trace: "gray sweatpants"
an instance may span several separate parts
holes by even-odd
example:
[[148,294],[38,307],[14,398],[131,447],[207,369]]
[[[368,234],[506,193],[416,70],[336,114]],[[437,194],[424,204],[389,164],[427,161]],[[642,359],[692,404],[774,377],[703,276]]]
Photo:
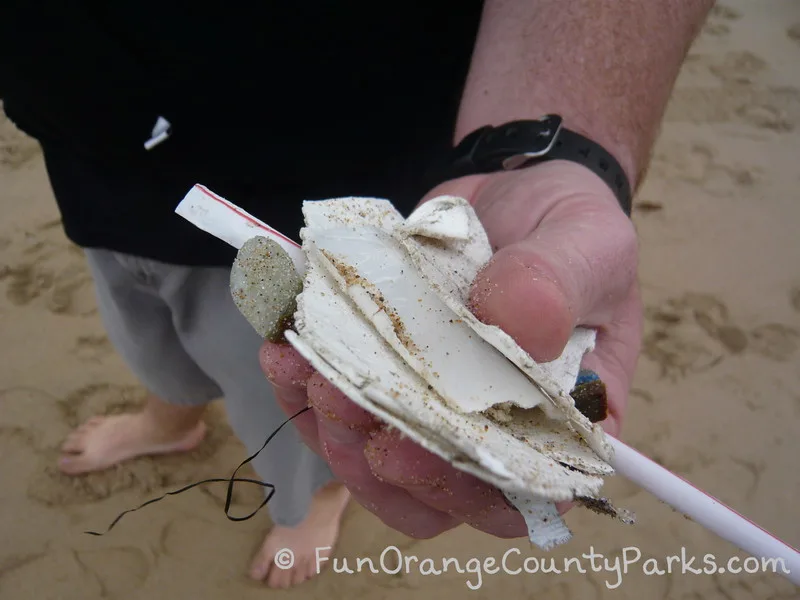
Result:
[[[145,387],[166,402],[178,405],[200,405],[224,396],[226,411],[233,430],[251,455],[260,448],[269,434],[288,418],[275,401],[274,394],[259,365],[258,353],[262,340],[236,308],[229,291],[230,269],[177,266],[104,250],[86,249],[86,255],[95,283],[99,309],[110,340]],[[275,485],[276,490],[267,507],[275,524],[294,526],[305,517],[314,491],[334,478],[327,464],[305,445],[294,427],[289,423],[251,463],[260,478]]]

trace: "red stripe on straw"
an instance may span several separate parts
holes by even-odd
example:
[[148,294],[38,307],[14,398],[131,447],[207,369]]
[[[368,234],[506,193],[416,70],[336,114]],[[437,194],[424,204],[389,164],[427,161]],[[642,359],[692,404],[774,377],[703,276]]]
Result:
[[218,196],[200,184],[196,184],[195,187],[212,199],[222,204],[227,208],[249,222],[257,227],[266,231],[284,240],[297,248],[301,248],[300,244],[289,238],[279,232],[264,224],[247,214],[243,212],[236,207],[232,205],[224,199]]

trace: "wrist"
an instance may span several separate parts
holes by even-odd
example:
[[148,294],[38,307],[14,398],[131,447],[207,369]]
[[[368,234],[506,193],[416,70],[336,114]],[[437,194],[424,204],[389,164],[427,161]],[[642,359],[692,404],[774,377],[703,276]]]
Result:
[[528,169],[536,165],[559,160],[582,166],[599,178],[610,189],[625,213],[630,217],[632,196],[628,174],[617,156],[589,136],[568,128],[560,115],[548,114],[536,119],[525,119],[509,121],[493,126],[483,126],[467,134],[457,145],[447,162],[444,178],[456,178],[471,174],[504,172]]
[[553,108],[552,110],[528,111],[524,114],[509,113],[509,117],[467,127],[463,119],[459,123],[455,137],[455,143],[459,144],[472,132],[486,125],[498,126],[508,121],[538,119],[543,115],[552,113],[561,115],[564,127],[592,141],[607,151],[619,164],[628,180],[631,190],[636,190],[641,181],[646,162],[638,157],[637,146],[633,132],[618,126],[611,122],[601,122],[598,118],[592,119],[582,113],[565,108],[563,104],[559,110],[557,102],[549,103],[541,102],[536,105]]
[[596,119],[594,122],[583,115],[567,113],[564,117],[564,126],[599,145],[615,158],[626,176],[632,193],[637,189],[642,177],[644,162],[637,158],[636,145],[634,141],[634,136],[627,131],[617,128],[611,123],[603,123]]
[[523,119],[534,119],[549,112],[563,115],[565,126],[604,147],[620,163],[634,191],[641,184],[668,100],[683,58],[713,2],[709,0],[693,2],[656,2],[622,3],[612,0],[599,0],[590,3],[568,0],[544,0],[538,3],[519,0],[489,0],[486,6],[459,109],[456,134],[457,141],[481,126]]

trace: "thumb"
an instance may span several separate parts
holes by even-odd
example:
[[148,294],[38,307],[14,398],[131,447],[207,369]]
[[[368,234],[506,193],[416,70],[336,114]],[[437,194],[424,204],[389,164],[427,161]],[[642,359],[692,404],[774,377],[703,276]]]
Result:
[[[501,248],[478,275],[471,289],[471,308],[482,322],[498,326],[510,335],[537,361],[544,362],[556,359],[560,355],[575,327],[579,325],[599,327],[610,322],[617,306],[624,300],[634,282],[637,268],[636,235],[630,220],[600,192],[577,194],[573,188],[539,220],[536,228],[521,239]],[[519,217],[518,211],[507,210],[507,214]],[[499,227],[509,226],[498,222]]]

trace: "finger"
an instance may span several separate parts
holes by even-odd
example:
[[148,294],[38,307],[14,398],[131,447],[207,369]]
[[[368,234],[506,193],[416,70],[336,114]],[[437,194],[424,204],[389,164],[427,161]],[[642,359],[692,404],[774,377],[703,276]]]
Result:
[[639,286],[633,285],[625,301],[619,305],[617,313],[610,324],[598,330],[595,349],[584,357],[582,367],[596,372],[605,385],[608,401],[608,417],[600,423],[605,431],[616,438],[622,428],[623,416],[626,412],[630,383],[633,379],[641,344],[643,324]]
[[316,418],[320,445],[333,472],[348,488],[359,503],[382,520],[387,525],[413,537],[425,538],[434,536],[457,525],[458,521],[448,515],[434,509],[415,499],[406,491],[379,480],[371,470],[365,455],[366,444],[372,434],[380,430],[382,424],[372,415],[356,405],[319,373],[315,373],[308,381],[308,399]]
[[452,517],[435,509],[412,497],[406,490],[381,481],[373,474],[365,456],[365,444],[358,442],[348,444],[329,439],[327,431],[321,429],[320,439],[327,459],[333,472],[346,486],[356,500],[366,509],[378,517],[384,524],[411,537],[423,539],[433,537],[449,529],[456,527],[460,522]]
[[[319,456],[324,457],[323,451],[319,441],[318,425],[316,417],[312,409],[300,414],[292,419],[291,423],[297,430],[305,444],[314,452]],[[276,390],[276,401],[288,418],[293,416],[304,407],[303,403],[297,402],[296,399],[287,400],[281,390]],[[307,399],[303,391],[303,398],[307,407]]]
[[260,348],[259,357],[261,367],[268,380],[276,387],[286,390],[304,388],[307,380],[315,371],[311,365],[289,344],[278,344],[265,341]]
[[371,470],[383,480],[407,490],[410,495],[437,510],[451,515],[475,528],[495,536],[506,538],[524,536],[527,530],[522,515],[509,503],[498,489],[471,475],[455,469],[445,461],[398,433],[382,430],[368,441],[366,454]]
[[528,236],[499,250],[479,274],[472,287],[470,300],[472,308],[480,319],[503,329],[538,361],[549,361],[558,358],[576,325],[596,325],[608,323],[620,301],[625,297],[635,278],[637,265],[636,235],[630,220],[605,200],[589,195],[569,197],[553,207]]
[[354,403],[340,390],[332,384],[319,373],[315,373],[308,381],[307,390],[309,402],[314,409],[319,427],[326,430],[330,439],[344,443],[366,442],[370,433],[378,430],[381,424],[375,417]]
[[[292,417],[299,411],[308,406],[306,387],[307,379],[315,372],[310,364],[290,345],[266,342],[260,347],[259,358],[262,369],[272,385],[277,403],[287,417]],[[312,411],[308,411],[293,418],[292,423],[299,433],[304,442],[318,455],[322,456],[322,450],[319,444],[317,421]]]
[[472,201],[477,197],[477,191],[480,187],[487,179],[487,175],[470,175],[455,179],[449,180],[440,184],[428,191],[419,202],[418,206],[436,197],[447,195],[459,197]]

